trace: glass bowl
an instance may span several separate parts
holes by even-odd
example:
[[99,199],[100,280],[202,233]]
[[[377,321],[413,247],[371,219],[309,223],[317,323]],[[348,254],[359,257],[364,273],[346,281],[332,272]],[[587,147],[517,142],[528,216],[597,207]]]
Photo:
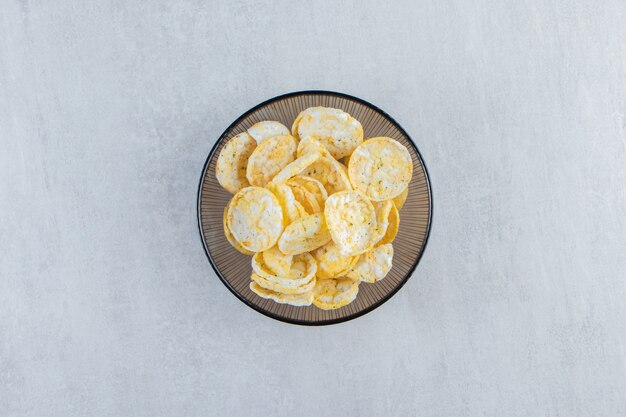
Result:
[[[231,124],[219,138],[209,154],[203,169],[199,185],[197,205],[200,236],[210,263],[219,278],[233,294],[250,307],[261,313],[278,320],[301,325],[319,325],[334,324],[352,319],[372,311],[394,295],[412,275],[425,249],[430,230],[432,217],[432,201],[431,188],[426,167],[416,145],[402,127],[390,116],[375,106],[361,99],[341,93],[328,91],[301,91],[278,96],[259,104],[246,112]],[[276,120],[290,128],[299,112],[311,106],[322,106],[342,109],[360,121],[364,130],[365,138],[384,136],[394,138],[406,146],[413,160],[413,175],[406,202],[400,211],[400,225],[398,234],[393,243],[394,250],[393,267],[385,279],[373,284],[361,283],[357,298],[350,305],[334,310],[321,310],[314,306],[298,307],[278,303],[259,297],[249,289],[251,270],[251,257],[241,254],[229,244],[223,232],[223,210],[232,195],[220,186],[215,176],[215,167],[221,147],[232,137],[246,130],[255,123],[265,120]]]

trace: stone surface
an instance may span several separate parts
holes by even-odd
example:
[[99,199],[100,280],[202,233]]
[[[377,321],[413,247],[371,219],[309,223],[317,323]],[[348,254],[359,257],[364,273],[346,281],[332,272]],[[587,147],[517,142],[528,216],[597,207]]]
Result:
[[[294,2],[118,1],[89,2],[6,0],[0,14],[0,402],[1,416],[612,416],[624,415],[626,396],[626,4],[622,1],[419,1],[308,2],[305,9]],[[301,89],[333,89],[365,98],[391,113],[415,139],[429,165],[435,200],[434,224],[429,247],[413,278],[392,300],[374,312],[349,323],[321,328],[296,327],[268,319],[243,305],[217,280],[203,253],[196,226],[196,190],[204,159],[219,134],[240,114],[263,99]]]

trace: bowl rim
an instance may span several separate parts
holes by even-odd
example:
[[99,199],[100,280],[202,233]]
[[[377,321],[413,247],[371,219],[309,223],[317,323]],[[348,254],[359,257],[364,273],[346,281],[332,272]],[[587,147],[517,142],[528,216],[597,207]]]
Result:
[[[211,266],[223,284],[241,301],[249,307],[266,316],[279,321],[292,324],[308,326],[318,326],[331,325],[349,321],[362,316],[381,306],[396,294],[412,276],[426,250],[431,231],[433,211],[433,205],[432,188],[427,167],[423,158],[417,146],[411,137],[397,121],[387,113],[373,104],[363,99],[341,92],[326,90],[302,90],[282,94],[263,101],[246,111],[228,126],[218,138],[209,153],[205,161],[200,178],[197,194],[197,219],[200,238],[206,255]],[[216,265],[208,249],[202,226],[201,213],[202,186],[211,160],[219,145],[230,131],[251,113],[264,106],[290,97],[303,95],[330,95],[356,101],[378,112],[388,119],[410,142],[423,168],[429,200],[429,213],[423,245],[418,256],[409,270],[397,286],[377,302],[362,310],[341,318],[326,320],[309,321],[284,317],[266,310],[248,300],[233,287]]]

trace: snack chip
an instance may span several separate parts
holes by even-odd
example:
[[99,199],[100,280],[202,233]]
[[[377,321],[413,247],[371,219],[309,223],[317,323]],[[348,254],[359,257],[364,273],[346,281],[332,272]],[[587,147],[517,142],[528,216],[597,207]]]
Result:
[[320,279],[336,278],[345,275],[351,268],[355,266],[359,256],[343,256],[339,247],[332,240],[329,242],[311,253],[317,262],[317,278]]
[[323,206],[321,206],[318,200],[314,194],[301,184],[292,182],[288,182],[287,185],[291,189],[294,196],[297,202],[299,202],[308,214],[312,214],[320,212],[323,210]]
[[391,243],[395,238],[397,234],[399,229],[400,219],[399,212],[394,203],[392,201],[391,208],[388,214],[387,221],[388,224],[384,236],[378,241],[376,245],[381,245]]
[[224,210],[223,219],[224,234],[230,244],[237,250],[243,254],[248,255],[253,255],[254,252],[249,251],[241,246],[235,239],[229,229],[227,223],[227,219],[228,203]]
[[282,304],[286,304],[296,306],[308,306],[312,304],[313,300],[313,296],[312,292],[301,294],[284,294],[275,292],[271,290],[266,289],[257,284],[256,282],[252,281],[250,284],[250,288],[252,292],[263,298],[272,300],[278,303]]
[[309,137],[300,141],[297,148],[297,156],[300,157],[308,153],[312,153],[316,152],[320,153],[323,157],[331,157],[331,156],[327,149],[317,140]]
[[246,176],[250,184],[256,186],[264,186],[286,166],[295,159],[296,145],[296,141],[291,135],[283,135],[268,138],[259,144],[249,157]]
[[279,122],[275,121],[262,121],[255,124],[248,129],[248,134],[255,139],[258,144],[271,137],[277,136],[290,135],[290,132],[288,128]]
[[408,185],[404,191],[403,191],[397,196],[392,199],[398,210],[400,210],[406,201],[408,196],[409,189]]
[[262,255],[258,253],[253,256],[251,265],[254,273],[285,288],[295,288],[306,284],[315,279],[317,269],[317,265],[313,256],[308,253],[294,256],[290,270],[289,275],[285,276],[279,276],[273,273],[265,263]]
[[259,274],[252,273],[250,278],[260,286],[266,289],[271,290],[278,293],[287,294],[301,294],[310,292],[314,287],[316,283],[316,279],[313,279],[309,282],[301,286],[292,288],[284,287],[277,283],[266,279],[258,275]]
[[263,262],[268,268],[271,272],[278,276],[286,277],[289,276],[290,271],[293,260],[293,255],[286,255],[281,252],[276,245],[262,252]]
[[377,229],[377,224],[376,215],[374,207],[367,197],[358,191],[344,191],[333,194],[327,199],[324,212],[328,226],[332,239],[339,247],[343,255],[348,256],[358,255],[369,250],[376,235]]
[[281,252],[288,254],[295,255],[311,251],[326,244],[332,239],[326,224],[324,213],[316,213],[298,219],[285,228],[278,242],[278,246]]
[[320,309],[328,310],[340,308],[352,302],[356,297],[358,293],[359,281],[355,281],[345,278],[338,279],[324,279],[318,280],[313,290],[313,304]]
[[335,192],[352,190],[352,186],[346,170],[344,170],[339,162],[329,157],[321,157],[301,172],[300,174],[311,177],[319,181],[324,186],[327,191],[328,195],[334,194]]
[[293,136],[299,141],[301,140],[301,139],[298,134],[298,127],[303,115],[304,111],[300,112],[292,124],[291,131]]
[[393,251],[393,246],[390,244],[383,244],[366,253],[361,256],[355,266],[346,275],[347,278],[363,282],[373,283],[382,279],[386,276],[391,269],[392,265]]
[[216,165],[216,177],[221,186],[229,192],[235,194],[241,189],[250,185],[249,181],[246,177],[246,172],[249,158],[257,146],[255,140],[244,131],[230,139],[222,148],[219,154]]
[[283,210],[283,218],[285,222],[285,226],[296,220],[298,218],[307,214],[307,213],[303,206],[297,201],[291,188],[283,183],[277,183],[271,182],[266,185],[266,188],[272,192],[277,198]]
[[411,157],[406,147],[393,139],[385,137],[376,137],[365,141],[355,149],[350,158],[348,170],[350,180],[354,188],[362,192],[373,201],[382,201],[396,197],[401,194],[408,185],[412,177],[413,166]]
[[321,157],[321,154],[315,152],[311,153],[308,153],[299,157],[290,163],[281,170],[273,179],[274,182],[282,182],[286,181],[295,176],[300,172],[305,169]]
[[377,227],[372,240],[370,247],[374,247],[383,237],[387,231],[389,224],[389,216],[392,210],[393,206],[392,200],[388,200],[381,202],[374,202],[373,204],[375,209],[377,222]]
[[333,158],[338,159],[351,154],[357,146],[363,142],[363,129],[360,123],[350,115],[342,110],[338,109],[323,107],[312,107],[302,111],[294,123],[294,128],[299,138],[303,140],[310,138],[318,140],[326,148]]
[[289,185],[298,186],[302,186],[314,196],[316,201],[321,209],[323,208],[325,202],[328,197],[328,193],[322,183],[315,179],[310,177],[301,175],[297,175],[289,180],[287,183]]
[[227,211],[227,225],[234,238],[244,249],[254,252],[260,252],[270,248],[276,243],[283,230],[283,211],[278,199],[269,190],[259,187],[246,187],[238,192],[232,199]]

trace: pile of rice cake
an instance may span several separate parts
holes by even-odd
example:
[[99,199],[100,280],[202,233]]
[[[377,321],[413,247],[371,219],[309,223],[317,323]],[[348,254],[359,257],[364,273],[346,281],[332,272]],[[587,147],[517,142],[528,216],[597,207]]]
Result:
[[300,112],[290,129],[276,121],[262,121],[230,139],[221,149],[216,166],[216,178],[223,188],[233,194],[224,211],[224,233],[231,245],[241,253],[252,256],[251,290],[260,297],[295,306],[314,305],[321,309],[336,309],[347,305],[356,299],[360,283],[374,283],[385,278],[392,267],[393,243],[400,225],[399,211],[406,200],[413,170],[412,158],[405,146],[388,136],[365,139],[361,123],[343,110],[324,107],[312,107]]

